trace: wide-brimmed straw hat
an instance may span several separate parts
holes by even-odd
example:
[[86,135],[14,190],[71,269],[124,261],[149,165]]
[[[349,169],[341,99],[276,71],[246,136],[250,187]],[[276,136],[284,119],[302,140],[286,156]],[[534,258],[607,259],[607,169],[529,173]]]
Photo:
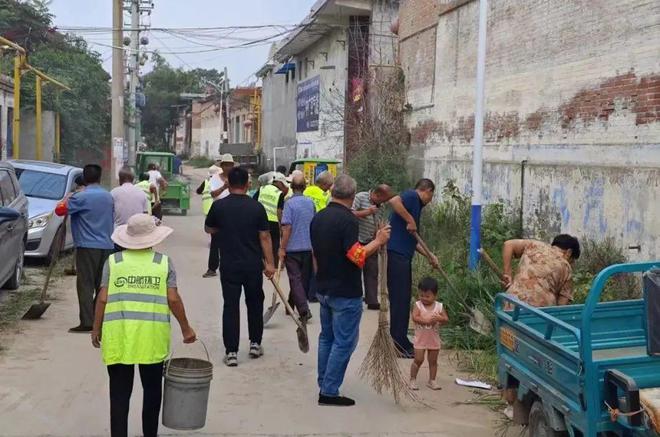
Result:
[[213,165],[209,167],[208,172],[209,176],[212,176],[221,173],[221,168],[215,165]]
[[220,160],[220,164],[225,163],[235,163],[235,162],[232,155],[230,153],[226,153],[226,154],[221,155]]
[[173,231],[173,229],[164,225],[157,226],[153,217],[147,214],[137,214],[130,217],[127,224],[118,226],[113,233],[111,237],[116,244],[127,249],[145,249],[153,247],[165,240]]

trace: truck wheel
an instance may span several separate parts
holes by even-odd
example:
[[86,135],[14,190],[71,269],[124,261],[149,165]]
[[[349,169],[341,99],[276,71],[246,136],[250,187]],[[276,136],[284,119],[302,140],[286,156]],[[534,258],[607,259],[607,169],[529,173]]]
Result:
[[187,210],[186,209],[182,209],[181,211],[181,215],[184,216],[188,215],[187,214]]
[[532,405],[529,416],[529,424],[528,428],[529,430],[528,437],[564,437],[568,435],[566,432],[555,431],[550,427],[549,422],[541,402],[537,400]]

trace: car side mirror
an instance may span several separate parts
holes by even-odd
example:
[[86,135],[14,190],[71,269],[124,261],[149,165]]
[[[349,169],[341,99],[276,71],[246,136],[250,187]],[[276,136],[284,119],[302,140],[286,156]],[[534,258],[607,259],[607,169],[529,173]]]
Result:
[[17,220],[17,219],[21,217],[19,212],[11,208],[5,207],[0,207],[0,224],[5,222]]

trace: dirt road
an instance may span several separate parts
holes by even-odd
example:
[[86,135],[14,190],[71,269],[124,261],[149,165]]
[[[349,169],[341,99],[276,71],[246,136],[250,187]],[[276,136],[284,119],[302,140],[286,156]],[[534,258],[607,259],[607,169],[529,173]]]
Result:
[[[494,437],[498,416],[483,407],[454,404],[473,398],[470,392],[451,383],[457,375],[445,358],[442,359],[439,382],[445,389],[437,393],[422,389],[421,395],[433,409],[418,405],[399,407],[388,396],[379,396],[357,376],[357,370],[368,348],[377,324],[377,312],[365,312],[359,346],[351,362],[343,388],[344,393],[358,400],[355,407],[345,409],[317,407],[316,364],[316,343],[318,332],[318,307],[313,307],[314,315],[310,327],[311,351],[305,355],[298,351],[294,328],[281,310],[273,317],[264,334],[265,357],[256,361],[247,359],[247,328],[243,325],[238,368],[227,368],[221,362],[223,351],[220,329],[221,299],[219,279],[201,279],[206,266],[208,237],[204,233],[199,199],[195,197],[190,215],[183,217],[166,216],[165,221],[176,230],[171,237],[159,250],[170,255],[177,269],[179,286],[193,327],[209,347],[215,368],[206,428],[197,433],[179,433],[162,427],[161,435],[218,436],[430,436]],[[41,321],[20,322],[20,332],[5,342],[8,348],[0,353],[0,436],[109,436],[109,408],[107,378],[98,350],[92,348],[88,335],[68,334],[67,329],[77,324],[77,302],[74,277],[63,277],[53,289],[54,302]],[[177,355],[203,356],[201,345],[182,346],[179,329],[173,328],[173,349]],[[141,392],[137,376],[131,414],[131,435],[139,435]],[[273,290],[266,287],[267,303]],[[420,377],[426,375],[427,369],[422,369]]]

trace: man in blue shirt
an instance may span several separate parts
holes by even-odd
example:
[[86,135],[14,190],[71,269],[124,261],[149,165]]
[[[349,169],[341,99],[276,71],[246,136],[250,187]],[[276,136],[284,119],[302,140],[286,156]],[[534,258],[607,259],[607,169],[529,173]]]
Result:
[[102,170],[100,166],[93,164],[84,166],[83,176],[86,186],[84,190],[73,194],[56,208],[56,214],[60,216],[69,215],[71,219],[71,230],[76,250],[77,284],[80,324],[68,331],[74,333],[82,333],[91,332],[93,324],[95,295],[98,293],[102,276],[103,266],[109,255],[113,252],[114,244],[111,238],[114,229],[113,216],[114,209],[112,195],[99,185],[101,180]]
[[303,322],[307,321],[312,317],[308,304],[308,295],[310,291],[310,281],[312,274],[312,247],[310,235],[310,226],[315,213],[315,206],[311,199],[303,195],[306,185],[304,177],[302,174],[293,177],[290,188],[293,192],[293,196],[285,202],[282,219],[282,237],[279,252],[279,259],[285,262],[291,290],[290,300],[296,308]]
[[[407,335],[409,323],[412,282],[412,260],[416,251],[425,254],[418,246],[414,235],[418,230],[422,208],[432,201],[436,185],[429,179],[420,179],[417,183],[414,190],[407,190],[389,201],[394,211],[390,218],[391,230],[391,237],[388,244],[388,255],[387,278],[390,303],[390,332],[403,358],[414,358],[413,346]],[[438,266],[438,259],[430,253],[429,261],[433,267]]]

